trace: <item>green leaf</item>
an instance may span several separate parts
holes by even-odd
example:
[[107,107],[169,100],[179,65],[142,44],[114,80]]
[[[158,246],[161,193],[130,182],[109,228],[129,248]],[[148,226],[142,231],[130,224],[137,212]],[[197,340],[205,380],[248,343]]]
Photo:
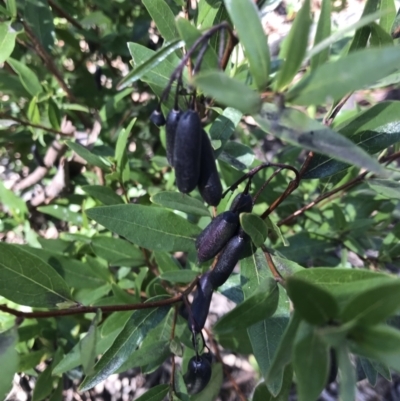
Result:
[[[106,352],[94,367],[94,373],[85,377],[80,386],[80,391],[86,391],[102,381],[115,372],[129,357],[135,349],[143,340],[149,331],[158,325],[168,313],[169,307],[163,307],[139,310],[135,311],[119,335],[118,335],[113,344]],[[154,298],[148,301],[154,301]]]
[[96,346],[98,330],[97,331],[97,326],[101,319],[102,314],[100,309],[98,309],[95,316],[92,321],[88,331],[79,343],[80,347],[80,358],[83,369],[86,375],[92,373],[95,362],[96,354]]
[[[338,127],[338,131],[370,154],[375,154],[400,141],[400,124],[398,118],[400,111],[400,106],[398,102],[392,101],[388,101],[379,103],[347,120],[343,124]],[[325,156],[316,154],[311,162],[302,178],[323,178],[334,174],[349,167],[349,165]]]
[[43,90],[41,85],[36,75],[31,69],[21,62],[17,60],[12,58],[8,58],[7,63],[9,63],[11,67],[19,77],[20,81],[29,94],[33,97],[41,94]]
[[[323,0],[322,3],[320,15],[318,22],[314,43],[314,47],[325,39],[329,37],[331,33],[331,0]],[[325,63],[329,58],[329,47],[326,48],[311,58],[311,69],[314,70],[319,66]]]
[[19,355],[15,348],[18,341],[18,337],[16,328],[12,328],[8,330],[0,333],[0,358],[2,366],[2,371],[0,377],[0,397],[5,399],[12,387],[12,383],[14,376],[15,372],[17,372],[19,361]]
[[124,203],[121,197],[115,193],[116,192],[107,186],[97,185],[86,185],[81,187],[83,191],[92,197],[98,200],[105,205],[123,204]]
[[264,131],[273,135],[294,145],[330,156],[333,158],[361,167],[385,176],[385,171],[380,164],[363,150],[348,139],[327,127],[308,117],[299,111],[293,109],[285,108],[282,112],[278,113],[275,106],[268,104],[264,104],[261,113],[253,116],[257,122]]
[[300,316],[298,312],[294,311],[292,316],[282,335],[279,339],[279,344],[274,355],[265,380],[267,384],[272,384],[280,380],[282,376],[284,368],[292,361],[292,352],[294,343],[296,336],[301,320]]
[[128,139],[134,125],[135,125],[137,118],[133,118],[129,124],[126,129],[122,129],[119,134],[115,150],[115,157],[117,164],[117,170],[119,174],[120,179],[123,183],[127,182],[130,178],[130,167],[127,153]]
[[[184,46],[184,42],[180,40],[174,40],[156,52],[150,57],[137,66],[136,64],[136,68],[130,71],[118,84],[118,89],[120,90],[125,88],[140,79],[147,74],[163,63],[167,59],[169,55],[173,54],[176,50]],[[128,48],[129,48],[136,43],[128,42]]]
[[312,21],[310,15],[310,0],[305,0],[294,21],[288,35],[285,39],[284,48],[284,54],[281,54],[285,60],[283,65],[280,69],[277,76],[275,84],[275,90],[280,91],[290,84],[292,80],[297,73],[305,56],[308,42],[309,31]]
[[[359,49],[365,48],[367,45],[371,30],[369,26],[365,26],[358,29],[355,33],[349,49],[349,53]],[[364,17],[377,11],[379,0],[367,0],[365,4],[362,17]]]
[[329,350],[328,346],[311,327],[304,323],[300,327],[297,336],[293,352],[293,366],[297,381],[297,391],[299,401],[307,401],[316,400],[324,388],[327,382],[329,367]]
[[252,397],[252,401],[286,401],[289,399],[289,395],[291,391],[293,379],[293,369],[291,365],[288,365],[285,369],[282,388],[280,392],[275,397],[268,389],[268,388],[264,382],[259,383],[256,388]]
[[337,354],[339,373],[339,393],[341,401],[354,401],[356,393],[356,374],[355,369],[350,360],[350,356],[346,344],[344,343],[339,347],[335,349]]
[[249,114],[259,112],[261,105],[261,99],[258,94],[245,84],[233,78],[231,78],[222,71],[205,71],[195,75],[193,78],[193,84],[207,95],[214,98],[219,102],[227,106],[233,107],[245,114]]
[[286,97],[287,101],[300,105],[316,105],[325,104],[327,99],[335,100],[339,99],[348,93],[374,83],[397,70],[397,66],[400,62],[400,48],[391,46],[376,48],[370,48],[352,52],[347,56],[340,59],[334,62],[327,63],[305,75],[296,85],[289,90]]
[[270,59],[268,40],[265,34],[260,18],[256,4],[251,0],[244,0],[240,1],[232,0],[225,0],[224,4],[235,27],[239,37],[240,42],[243,46],[245,55],[249,64],[250,70],[259,91],[265,90],[268,84],[269,79]]
[[102,237],[93,237],[91,244],[96,255],[104,259],[114,265],[121,265],[135,267],[139,267],[145,265],[145,260],[141,250],[128,242],[120,238],[106,237]]
[[111,164],[108,160],[103,157],[95,155],[86,148],[78,143],[70,141],[66,141],[67,146],[75,152],[81,157],[85,160],[91,165],[96,166],[108,172],[110,169]]
[[250,167],[253,163],[255,158],[254,151],[250,147],[234,141],[228,141],[224,146],[222,151],[217,158],[231,165],[235,168],[239,170],[243,170]]
[[53,128],[59,131],[61,130],[61,118],[60,111],[57,104],[53,98],[49,98],[48,103],[48,118],[50,123]]
[[177,210],[190,214],[202,216],[210,216],[210,212],[208,210],[204,205],[204,203],[188,195],[177,192],[166,191],[164,192],[159,192],[154,195],[150,198],[151,202],[165,207],[170,209]]
[[161,401],[165,398],[169,391],[169,385],[167,384],[160,384],[152,388],[135,400],[137,401]]
[[15,18],[17,15],[17,7],[16,0],[8,0],[6,3],[7,10],[9,11],[12,18]]
[[388,180],[382,179],[371,179],[367,181],[367,182],[371,189],[372,189],[377,193],[385,198],[390,199],[400,199],[400,184],[399,182],[387,179]]
[[11,22],[1,22],[0,25],[0,64],[7,60],[14,50],[17,33],[11,26]]
[[261,247],[264,243],[267,237],[268,233],[268,228],[265,222],[258,215],[250,213],[240,213],[240,222],[241,226],[246,233],[250,236],[252,241],[256,247]]
[[165,272],[160,275],[160,279],[168,281],[172,283],[189,283],[194,280],[199,273],[191,270],[185,269],[186,270],[181,269],[179,270],[169,271]]
[[70,224],[74,224],[82,227],[83,222],[82,218],[82,214],[72,211],[69,207],[65,207],[55,204],[49,204],[51,205],[41,206],[36,209],[43,213],[54,217],[62,221],[68,222]]
[[380,9],[382,13],[384,13],[381,17],[379,21],[379,24],[382,29],[389,34],[391,33],[391,28],[395,19],[396,15],[396,8],[394,0],[381,0],[380,3]]
[[294,305],[295,310],[297,310],[304,320],[313,325],[322,325],[334,319],[338,316],[339,308],[336,301],[332,295],[321,287],[319,287],[306,280],[301,279],[295,275],[288,278],[286,282],[286,289],[288,294]]
[[[248,331],[254,355],[260,368],[261,374],[266,377],[284,331],[289,321],[289,305],[288,298],[285,291],[279,290],[279,301],[277,310],[273,316],[251,326]],[[261,250],[257,250],[253,255],[240,261],[241,277],[242,287],[245,299],[249,298],[259,287],[262,281],[268,278],[273,278],[269,269],[264,255]],[[278,376],[276,381],[268,383],[268,388],[271,393],[275,395],[279,393],[282,385],[283,376],[283,372]]]
[[275,280],[271,278],[268,278],[261,283],[257,291],[249,297],[242,303],[219,319],[217,323],[213,326],[213,331],[218,334],[222,334],[235,331],[241,328],[248,327],[273,315],[277,309],[279,297],[279,291]]
[[123,236],[130,241],[140,246],[151,250],[168,251],[190,251],[194,250],[194,242],[196,237],[201,231],[199,227],[192,224],[186,220],[172,212],[158,207],[140,205],[138,204],[131,204],[127,205],[120,205],[99,207],[90,209],[86,212],[89,217],[113,232]]
[[78,289],[87,288],[97,288],[105,283],[104,281],[95,274],[88,264],[64,255],[43,249],[35,248],[24,245],[14,245],[19,249],[34,256],[39,258],[44,262],[49,265],[64,279],[68,286]]
[[361,357],[359,357],[359,360],[362,368],[368,380],[368,381],[371,386],[375,386],[377,381],[378,373],[369,359]]
[[145,6],[151,17],[165,41],[170,42],[179,37],[179,34],[176,27],[175,22],[175,17],[167,3],[163,0],[142,0],[143,5]]
[[381,46],[392,45],[393,44],[393,40],[389,33],[388,33],[379,25],[374,22],[370,24],[371,35],[370,33],[370,42],[371,46],[375,46],[377,47]]
[[1,180],[0,183],[0,201],[2,205],[6,207],[9,212],[15,217],[20,216],[24,216],[22,215],[28,214],[28,209],[26,204],[23,199],[15,194],[13,191],[7,188]]
[[[184,18],[177,18],[176,25],[180,35],[181,39],[184,40],[187,49],[190,49],[198,38],[203,34],[186,19]],[[211,46],[208,46],[201,63],[201,70],[211,69],[214,68],[218,68],[218,57],[214,50]],[[196,51],[191,58],[195,63],[195,59],[197,56],[199,51]]]
[[283,279],[286,279],[295,273],[304,270],[304,268],[296,263],[287,259],[270,254],[276,269],[279,273]]
[[400,280],[393,280],[390,282],[376,282],[374,287],[368,289],[361,293],[354,296],[344,308],[341,314],[341,319],[344,323],[355,319],[360,325],[372,325],[383,321],[387,318],[395,313],[400,307]]
[[34,388],[32,397],[32,401],[41,401],[50,395],[53,390],[52,373],[52,369],[50,365],[39,375]]
[[51,11],[47,0],[25,0],[24,4],[23,13],[25,20],[37,39],[45,49],[49,52],[52,48],[54,44],[55,30],[53,22],[53,16]]
[[40,259],[25,251],[12,245],[4,243],[0,243],[0,295],[16,303],[33,307],[54,308],[58,305],[66,302],[71,303],[70,291],[65,282],[51,267]]

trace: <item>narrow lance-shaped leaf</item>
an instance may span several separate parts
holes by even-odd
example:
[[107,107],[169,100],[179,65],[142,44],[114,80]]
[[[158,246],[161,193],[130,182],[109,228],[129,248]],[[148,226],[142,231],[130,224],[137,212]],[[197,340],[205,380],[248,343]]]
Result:
[[[321,10],[314,42],[314,47],[325,39],[330,36],[331,30],[331,0],[323,0]],[[311,58],[311,69],[313,70],[327,61],[329,57],[329,47],[327,47],[319,53],[315,55]]]
[[7,394],[11,390],[13,378],[18,368],[19,359],[19,355],[15,347],[18,340],[18,336],[16,328],[12,328],[4,332],[0,333],[0,357],[2,368],[0,379],[0,398],[5,399]]
[[152,388],[135,400],[138,401],[161,401],[165,398],[169,391],[169,385],[165,384],[161,384]]
[[0,295],[16,303],[34,307],[55,308],[59,305],[74,304],[70,296],[70,292],[64,280],[57,274],[53,268],[37,257],[12,245],[4,243],[0,243]]
[[284,89],[292,80],[300,68],[306,52],[308,41],[309,30],[311,25],[310,8],[310,0],[305,0],[295,19],[288,36],[286,37],[283,50],[285,61],[278,73],[274,88],[278,91]]
[[168,312],[169,307],[160,307],[135,311],[121,332],[115,340],[113,344],[106,352],[94,367],[94,372],[86,377],[80,386],[81,391],[86,391],[102,381],[112,374],[126,361],[136,348],[143,340],[149,331],[161,322]]
[[83,146],[78,143],[70,141],[66,141],[67,146],[75,152],[90,164],[94,166],[96,166],[106,171],[110,170],[111,163],[106,159],[100,156],[98,156],[94,154],[89,150]]
[[311,119],[304,114],[296,110],[287,108],[279,113],[273,104],[264,104],[262,111],[258,114],[253,116],[262,129],[266,132],[271,134],[294,145],[330,156],[334,158],[369,170],[385,176],[385,171],[379,163],[348,139],[327,127]]
[[9,63],[11,67],[16,73],[19,77],[20,81],[29,94],[33,97],[39,95],[43,90],[41,85],[35,73],[31,69],[21,62],[17,60],[12,58],[8,58],[7,63]]
[[102,207],[91,209],[86,212],[88,216],[112,231],[123,236],[130,241],[138,245],[151,250],[174,251],[189,251],[194,250],[194,244],[195,238],[200,232],[200,228],[181,217],[170,211],[157,207],[134,204],[127,205],[117,205]]
[[11,22],[2,22],[0,25],[0,63],[5,62],[14,50],[17,33],[11,26]]
[[336,349],[339,369],[339,392],[341,401],[352,401],[355,399],[356,385],[356,374],[355,369],[352,364],[350,360],[350,355],[347,348],[345,343]]
[[[134,82],[142,78],[146,74],[153,70],[167,59],[169,55],[173,53],[184,45],[184,42],[181,40],[175,40],[168,44],[159,50],[150,57],[140,64],[133,70],[132,70],[120,81],[118,85],[118,89],[122,89],[125,88]],[[129,48],[129,42],[128,45]]]
[[249,64],[250,70],[256,84],[257,88],[261,91],[265,89],[268,83],[270,66],[270,59],[268,41],[264,31],[256,5],[253,0],[243,0],[239,1],[233,0],[225,0],[224,4],[235,27]]
[[319,105],[325,103],[327,99],[335,100],[339,99],[348,93],[374,83],[392,73],[396,71],[400,62],[400,51],[399,47],[387,46],[379,48],[370,48],[352,52],[347,56],[340,59],[334,62],[327,63],[305,75],[295,86],[291,88],[287,94],[287,101],[301,105]]
[[245,84],[235,79],[228,77],[224,72],[218,71],[205,71],[203,74],[201,72],[193,77],[193,83],[202,91],[207,95],[212,97],[223,104],[234,108],[246,114],[257,112],[261,106],[261,99],[258,94]]

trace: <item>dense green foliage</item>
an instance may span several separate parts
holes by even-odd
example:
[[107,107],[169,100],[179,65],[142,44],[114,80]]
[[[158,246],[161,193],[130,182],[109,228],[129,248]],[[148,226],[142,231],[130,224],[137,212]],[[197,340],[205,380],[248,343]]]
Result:
[[[374,385],[378,373],[391,377],[389,368],[400,371],[400,280],[397,276],[400,257],[400,173],[397,163],[400,139],[400,101],[374,102],[373,91],[399,83],[400,49],[396,38],[399,24],[392,0],[367,0],[360,22],[331,34],[331,1],[323,0],[320,13],[310,9],[310,0],[304,0],[278,55],[271,54],[259,15],[271,9],[272,1],[234,0],[199,0],[193,10],[184,0],[86,0],[7,0],[0,4],[0,180],[0,366],[0,398],[10,391],[15,372],[38,376],[32,400],[62,400],[63,375],[79,380],[81,392],[92,388],[110,375],[136,367],[149,374],[178,355],[183,363],[176,366],[171,386],[161,383],[142,396],[140,400],[209,400],[217,398],[223,381],[223,363],[215,347],[244,355],[254,354],[260,381],[249,400],[287,400],[292,381],[296,382],[299,401],[315,401],[327,383],[333,360],[337,360],[341,401],[354,401],[356,380],[364,376]],[[208,332],[206,353],[200,336],[213,292],[219,291],[237,305]],[[173,108],[185,111],[195,108],[196,133],[174,123],[166,128],[178,134],[172,141],[162,124],[161,112],[166,117]],[[343,109],[348,96],[363,89],[368,102]],[[200,171],[184,170],[196,156]],[[186,298],[194,292],[193,317]],[[317,26],[309,47],[312,22]],[[221,199],[220,179],[227,194]],[[187,141],[190,133],[199,142]],[[35,369],[43,361],[46,370]],[[232,271],[240,258],[240,269]],[[209,193],[209,177],[214,185]],[[354,355],[359,369],[352,365]]]

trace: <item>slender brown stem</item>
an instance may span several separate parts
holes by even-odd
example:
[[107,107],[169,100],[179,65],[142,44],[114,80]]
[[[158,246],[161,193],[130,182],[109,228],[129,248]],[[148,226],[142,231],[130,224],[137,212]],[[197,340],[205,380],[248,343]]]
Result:
[[60,16],[64,18],[74,26],[78,29],[83,30],[83,26],[78,22],[71,16],[62,9],[57,3],[52,0],[48,0],[48,2],[52,9]]
[[24,126],[28,126],[30,127],[44,130],[44,131],[65,136],[72,136],[68,133],[64,133],[55,129],[37,124],[31,123],[28,121],[20,119],[19,118],[10,116],[0,113],[0,118],[3,119],[8,119],[16,122]]
[[183,292],[170,298],[163,300],[151,302],[134,304],[126,305],[128,304],[118,305],[96,306],[80,306],[72,308],[53,311],[28,312],[24,312],[13,309],[5,305],[0,305],[0,310],[15,316],[29,319],[36,318],[45,318],[74,315],[88,313],[96,313],[97,309],[99,309],[103,312],[112,312],[123,311],[138,310],[171,305],[182,301],[185,296],[191,292],[199,279],[196,278]]

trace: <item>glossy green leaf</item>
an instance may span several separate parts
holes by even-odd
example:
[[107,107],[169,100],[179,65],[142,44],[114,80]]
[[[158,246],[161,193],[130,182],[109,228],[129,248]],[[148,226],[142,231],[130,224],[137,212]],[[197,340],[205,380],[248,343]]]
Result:
[[231,332],[244,327],[248,327],[273,315],[277,308],[279,297],[279,291],[275,280],[271,278],[268,278],[261,283],[258,290],[250,296],[242,303],[219,319],[217,323],[214,325],[213,330],[215,333],[220,334]]
[[399,10],[398,10],[393,22],[393,24],[391,28],[391,36],[395,39],[399,37],[400,37],[400,15]]
[[[314,47],[325,39],[329,37],[331,33],[331,0],[323,0],[322,3],[320,14],[314,41]],[[326,48],[311,58],[311,69],[314,70],[319,66],[325,63],[329,58],[329,47]]]
[[[400,106],[398,102],[390,101],[386,101],[373,106],[366,110],[359,113],[355,116],[338,127],[338,131],[357,145],[364,149],[370,154],[375,154],[400,141],[400,124],[398,118],[398,113],[400,113]],[[325,156],[316,154],[311,162],[302,178],[323,178],[334,174],[350,166],[349,165]]]
[[6,3],[6,7],[13,19],[14,18],[17,16],[17,7],[16,0],[8,0]]
[[157,207],[134,204],[125,205],[107,206],[90,209],[86,212],[88,216],[111,231],[123,236],[130,241],[147,249],[165,251],[189,251],[194,250],[194,242],[196,237],[201,231],[199,227],[192,224],[186,220],[170,211]]
[[280,392],[275,396],[271,394],[268,388],[264,382],[259,383],[255,389],[253,394],[252,401],[288,401],[289,397],[291,391],[293,378],[293,369],[291,365],[287,365],[285,369],[282,388]]
[[339,308],[336,301],[332,295],[321,287],[319,287],[306,280],[301,279],[297,276],[290,276],[286,282],[286,289],[290,298],[294,305],[295,310],[297,310],[304,320],[313,325],[321,325],[329,322],[338,316]]
[[111,164],[108,160],[101,156],[98,156],[94,154],[86,148],[78,143],[70,141],[66,141],[66,143],[70,149],[71,149],[75,152],[81,157],[85,160],[91,165],[96,166],[106,171],[110,171],[110,168]]
[[169,385],[167,384],[160,384],[152,388],[135,400],[137,401],[161,401],[165,398],[169,391]]
[[[371,30],[369,26],[364,26],[359,28],[355,33],[349,49],[349,53],[366,47],[370,36]],[[377,11],[379,0],[367,0],[364,7],[363,13],[361,18],[373,13]]]
[[166,42],[170,42],[179,37],[179,34],[176,27],[175,22],[175,17],[171,10],[166,1],[162,0],[142,0],[142,2],[146,8],[160,33]]
[[300,316],[298,312],[294,311],[290,319],[288,324],[279,340],[279,344],[277,348],[271,363],[268,373],[266,377],[266,383],[271,384],[275,383],[281,379],[284,368],[292,361],[292,352],[294,343],[296,336],[301,320]]
[[270,254],[272,255],[270,255],[272,259],[276,269],[279,273],[283,279],[286,279],[295,273],[304,270],[304,268],[296,263],[287,259],[274,255]]
[[50,98],[48,102],[48,118],[50,123],[53,128],[59,131],[61,130],[61,114],[57,104],[54,100],[54,99]]
[[215,98],[219,102],[227,106],[233,107],[245,114],[249,114],[258,112],[261,106],[261,99],[258,94],[245,84],[233,78],[231,78],[222,71],[206,71],[200,73],[193,77],[193,84],[208,96]]
[[389,33],[388,33],[379,25],[374,22],[370,24],[371,35],[370,33],[370,42],[371,46],[381,47],[384,46],[391,45],[393,44],[393,40]]
[[17,60],[12,58],[8,58],[7,63],[9,63],[11,67],[18,76],[22,84],[29,94],[33,97],[39,95],[43,90],[41,85],[35,73],[31,69],[21,62]]
[[361,357],[359,357],[359,360],[362,368],[367,378],[369,383],[371,386],[375,386],[377,381],[378,373],[369,359]]
[[[137,66],[132,70],[120,81],[118,85],[118,89],[123,89],[140,79],[145,75],[152,71],[161,64],[167,59],[169,55],[173,54],[179,48],[183,47],[184,43],[182,40],[175,40],[173,41],[156,52],[150,57]],[[128,48],[136,45],[136,43],[128,42]]]
[[[261,374],[266,377],[284,331],[289,321],[289,302],[285,291],[279,289],[279,300],[278,307],[274,315],[248,328],[248,332],[254,355],[260,368]],[[249,298],[259,287],[262,281],[268,278],[273,278],[269,269],[264,255],[261,250],[257,250],[253,255],[240,261],[241,281],[243,291],[245,299]],[[277,380],[272,382],[268,382],[268,389],[274,395],[278,394],[282,386],[283,373],[277,376]]]
[[0,243],[0,295],[16,303],[34,307],[53,308],[57,308],[58,305],[66,303],[73,304],[70,295],[70,291],[65,282],[51,267],[40,259],[25,251],[12,245],[4,243]]
[[277,112],[276,107],[270,104],[264,104],[262,111],[258,114],[253,116],[257,122],[264,131],[273,135],[294,145],[310,150],[327,155],[331,157],[369,170],[385,176],[385,172],[380,164],[363,150],[348,139],[336,132],[314,120],[297,110],[286,108],[282,112]]
[[181,269],[179,270],[169,271],[165,272],[160,275],[160,279],[168,281],[174,283],[189,283],[195,279],[198,275],[199,273],[191,270],[185,269],[186,270]]
[[167,314],[169,307],[160,307],[158,308],[145,309],[135,311],[119,335],[118,335],[113,344],[106,352],[94,367],[94,373],[85,377],[84,381],[80,384],[80,390],[85,391],[93,387],[97,384],[104,380],[118,369],[129,357],[135,349],[143,340],[149,331],[158,325]]
[[251,0],[244,0],[240,1],[232,0],[225,0],[224,4],[235,27],[249,64],[250,71],[258,89],[262,91],[266,89],[269,80],[270,60],[268,41],[264,31],[256,4]]
[[316,400],[324,388],[327,382],[329,367],[329,349],[327,345],[316,333],[311,326],[303,324],[299,329],[293,352],[293,366],[297,381],[297,391],[299,401],[307,401]]
[[32,401],[41,401],[50,395],[53,390],[52,375],[52,370],[51,366],[47,366],[44,371],[40,373],[37,380],[34,388],[32,397]]
[[95,364],[97,335],[98,333],[97,326],[101,319],[101,311],[102,310],[98,309],[95,316],[92,321],[88,331],[79,343],[80,347],[80,358],[84,373],[88,374],[92,373]]
[[240,222],[241,226],[245,232],[249,235],[252,241],[256,247],[261,247],[264,243],[267,237],[268,232],[268,228],[265,222],[258,215],[250,213],[240,213]]
[[154,256],[158,267],[161,273],[180,270],[180,266],[179,262],[167,252],[154,252]]
[[204,205],[204,203],[188,195],[177,192],[167,191],[163,192],[158,192],[149,199],[154,203],[160,205],[173,210],[178,210],[190,214],[201,216],[210,216],[210,212],[208,210]]
[[382,179],[371,179],[367,181],[367,182],[371,189],[372,189],[378,194],[388,199],[400,199],[400,183],[396,181],[387,179],[388,180]]
[[377,48],[370,48],[353,52],[348,55],[334,62],[327,63],[305,75],[287,94],[287,101],[301,105],[317,105],[324,104],[327,99],[337,100],[352,91],[360,89],[377,81],[396,71],[398,63],[400,62],[400,48],[389,46]]
[[310,15],[310,0],[305,0],[294,21],[288,35],[285,40],[284,46],[284,50],[282,55],[285,60],[283,65],[280,69],[277,76],[275,84],[275,90],[280,91],[290,84],[294,77],[297,73],[303,61],[306,52],[308,41],[309,31],[312,21]]
[[143,252],[138,248],[126,241],[120,238],[108,237],[93,237],[91,244],[96,255],[106,260],[113,265],[120,265],[136,267],[143,266],[145,263]]
[[392,282],[375,283],[375,286],[355,296],[348,303],[344,308],[341,314],[341,320],[345,322],[355,320],[362,325],[369,325],[376,324],[383,321],[387,318],[395,313],[400,307],[400,280],[392,280]]
[[59,220],[68,222],[70,224],[74,224],[81,227],[83,222],[82,215],[83,214],[72,211],[69,207],[65,207],[57,204],[49,204],[51,205],[41,206],[36,209],[43,213],[54,217]]
[[0,395],[4,400],[11,389],[14,375],[18,368],[19,361],[19,357],[18,353],[15,348],[18,341],[17,331],[14,327],[10,329],[1,333],[0,334],[0,358],[2,365],[2,372],[0,376]]
[[221,153],[219,153],[218,159],[227,163],[231,165],[235,168],[239,170],[243,170],[250,167],[253,163],[255,159],[254,151],[250,147],[234,141],[230,141],[225,144]]
[[31,247],[24,245],[14,245],[20,250],[33,256],[41,259],[45,263],[51,266],[65,281],[67,285],[78,289],[85,288],[96,288],[104,284],[104,280],[94,273],[88,264],[84,263],[81,261],[47,250]]
[[3,182],[0,181],[0,200],[1,204],[5,206],[12,215],[16,216],[20,216],[24,215],[28,213],[28,209],[26,204],[23,199],[15,194],[14,192],[6,187]]
[[128,140],[131,133],[132,129],[136,122],[137,118],[133,118],[130,122],[126,128],[121,130],[118,137],[115,149],[115,157],[117,165],[117,170],[119,174],[120,180],[125,184],[130,178],[130,168],[127,151],[127,147],[129,146]]
[[354,401],[356,393],[356,373],[354,368],[351,362],[349,352],[345,343],[336,349],[337,357],[338,361],[339,375],[339,393],[341,401]]
[[47,0],[25,0],[23,10],[24,19],[34,34],[45,50],[46,49],[49,53],[54,45],[55,29],[53,22],[53,16]]
[[14,50],[17,33],[11,26],[11,22],[1,22],[0,25],[0,64],[7,60]]
[[[195,27],[185,18],[177,18],[176,25],[180,35],[181,39],[185,41],[186,49],[190,49],[198,38],[203,34]],[[205,71],[207,69],[218,68],[218,57],[214,49],[210,46],[208,46],[201,63],[201,70]],[[193,54],[192,60],[195,62],[198,51]]]
[[98,200],[105,205],[123,204],[124,203],[121,197],[115,193],[116,192],[107,186],[95,185],[86,185],[81,187],[83,191],[92,197]]

